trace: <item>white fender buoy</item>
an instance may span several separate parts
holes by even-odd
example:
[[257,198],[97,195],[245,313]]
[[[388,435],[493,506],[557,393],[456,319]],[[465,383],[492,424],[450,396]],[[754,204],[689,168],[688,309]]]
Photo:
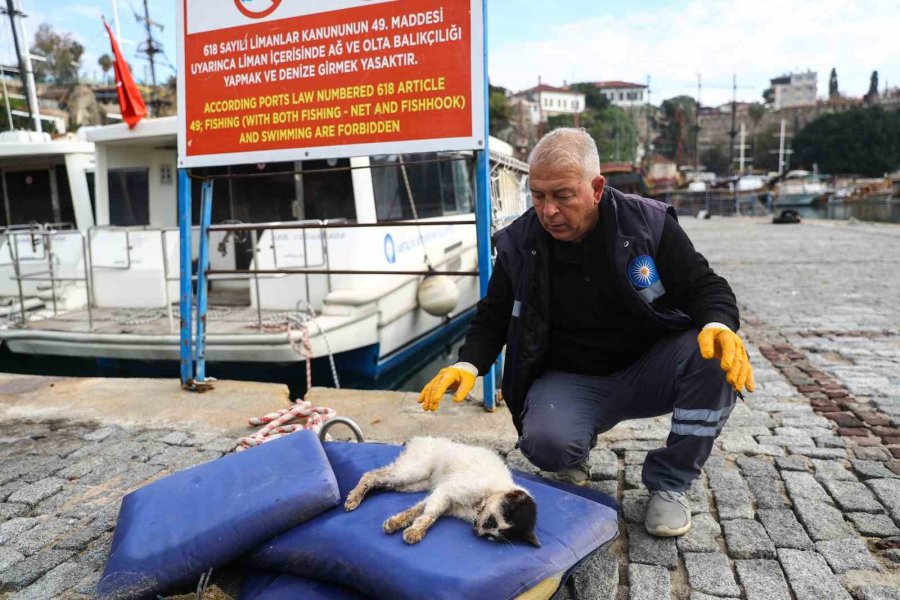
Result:
[[429,314],[435,316],[445,316],[455,309],[459,301],[459,291],[455,282],[449,277],[445,275],[433,275],[427,277],[421,282],[417,291],[417,299],[421,307]]

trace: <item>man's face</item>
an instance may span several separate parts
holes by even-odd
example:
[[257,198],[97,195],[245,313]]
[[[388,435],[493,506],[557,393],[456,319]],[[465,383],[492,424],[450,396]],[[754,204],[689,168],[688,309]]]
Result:
[[605,183],[604,176],[598,176],[590,180],[584,177],[578,169],[567,167],[559,169],[537,166],[531,166],[529,180],[534,206],[542,226],[554,239],[565,242],[577,242],[583,240],[599,221],[598,207]]

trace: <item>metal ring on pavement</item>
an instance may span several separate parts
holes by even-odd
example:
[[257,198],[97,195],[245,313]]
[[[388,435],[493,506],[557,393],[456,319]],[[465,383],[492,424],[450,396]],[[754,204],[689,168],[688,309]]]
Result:
[[364,442],[364,437],[362,432],[358,425],[351,419],[344,417],[337,416],[330,419],[323,424],[319,432],[319,437],[320,441],[325,441],[325,436],[328,430],[335,424],[342,423],[351,429],[356,437],[357,442]]

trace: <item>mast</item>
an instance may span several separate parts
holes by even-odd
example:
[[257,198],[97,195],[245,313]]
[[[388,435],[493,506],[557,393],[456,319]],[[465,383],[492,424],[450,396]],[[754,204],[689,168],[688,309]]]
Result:
[[143,0],[144,12],[144,16],[135,15],[138,21],[144,24],[147,36],[147,38],[143,45],[139,47],[138,52],[145,55],[149,61],[152,87],[151,91],[150,114],[151,117],[158,116],[159,108],[159,104],[156,71],[155,64],[155,55],[162,52],[162,48],[153,37],[152,30],[154,26],[162,30],[161,25],[151,20],[149,13],[148,0]]
[[6,0],[6,13],[10,19],[14,44],[23,84],[23,88],[30,120],[34,121],[35,132],[42,132],[41,122],[36,90],[33,73],[30,52],[22,53],[20,37],[24,40],[24,32],[16,18],[26,16],[17,8],[15,0]]
[[[729,133],[730,139],[729,164],[733,166],[734,154],[734,149],[735,137],[737,133],[736,126],[736,74],[733,74],[733,97],[731,105],[731,129]],[[743,137],[744,131],[744,126],[742,121],[741,128],[741,144],[743,147],[744,141]],[[743,148],[741,148],[741,154],[740,171],[743,172]]]
[[651,81],[649,73],[646,78],[647,84],[647,102],[645,108],[645,125],[646,129],[645,142],[645,151],[644,156],[645,164],[649,164],[650,158],[650,138],[651,136],[650,119],[651,104],[650,99],[651,89],[650,85]]
[[701,74],[698,73],[697,77],[698,83],[697,103],[695,113],[695,118],[694,131],[695,135],[694,144],[694,167],[695,173],[699,171],[700,160],[699,157],[699,133],[700,129],[699,122],[701,90]]
[[781,119],[780,124],[779,156],[779,174],[784,174],[784,164],[785,142],[785,119]]

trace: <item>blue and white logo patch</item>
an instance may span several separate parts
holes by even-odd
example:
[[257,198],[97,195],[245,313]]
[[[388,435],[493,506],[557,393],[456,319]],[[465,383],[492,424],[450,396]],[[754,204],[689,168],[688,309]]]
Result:
[[655,263],[651,257],[646,255],[642,255],[634,258],[630,261],[627,268],[629,278],[632,284],[639,289],[648,288],[660,280],[659,278]]
[[665,293],[665,289],[661,281],[653,258],[647,255],[642,255],[632,259],[627,266],[627,275],[629,280],[639,293],[648,303],[653,301]]

